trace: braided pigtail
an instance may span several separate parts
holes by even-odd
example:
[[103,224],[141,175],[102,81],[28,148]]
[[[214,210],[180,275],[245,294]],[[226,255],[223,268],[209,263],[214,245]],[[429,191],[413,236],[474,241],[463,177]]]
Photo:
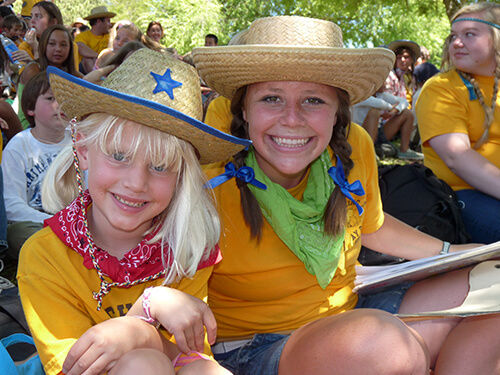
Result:
[[[351,147],[347,140],[348,132],[350,128],[351,117],[350,110],[350,100],[347,92],[337,88],[337,94],[339,102],[337,117],[337,121],[333,129],[332,139],[329,144],[333,151],[340,159],[344,168],[346,179],[350,171],[353,167],[354,163],[350,157],[352,152]],[[335,236],[341,233],[344,229],[346,223],[347,213],[347,202],[345,197],[339,188],[335,188],[327,203],[324,214],[325,232],[330,235]]]
[[[240,192],[240,197],[244,219],[248,226],[250,227],[251,237],[260,241],[263,223],[263,215],[257,200],[244,181],[237,178],[235,179]],[[246,86],[239,89],[236,93],[231,103],[231,111],[233,115],[231,126],[231,133],[235,136],[246,139],[249,139],[248,124],[243,118],[242,107],[243,109],[243,102],[246,92]],[[248,150],[242,150],[234,156],[234,163],[237,169],[245,165],[245,159],[248,153]]]
[[483,108],[485,115],[484,124],[483,122],[484,131],[482,135],[473,148],[478,149],[488,140],[490,128],[494,120],[494,113],[496,104],[496,100],[498,92],[498,73],[499,69],[497,64],[496,72],[495,72],[493,92],[491,101],[491,105],[486,105],[484,97],[475,79],[471,74],[459,71],[459,75],[460,74],[471,83],[481,106]]

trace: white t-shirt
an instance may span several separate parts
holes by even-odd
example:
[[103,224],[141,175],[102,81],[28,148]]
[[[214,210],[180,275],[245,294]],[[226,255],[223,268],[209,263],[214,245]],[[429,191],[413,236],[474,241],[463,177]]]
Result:
[[31,128],[23,131],[15,135],[6,146],[3,152],[2,159],[2,168],[4,187],[4,198],[7,216],[7,221],[25,221],[42,222],[53,215],[42,212],[41,191],[41,184],[46,171],[54,159],[63,147],[71,142],[71,137],[69,131],[67,131],[63,140],[56,144],[47,144],[39,141],[32,135]]

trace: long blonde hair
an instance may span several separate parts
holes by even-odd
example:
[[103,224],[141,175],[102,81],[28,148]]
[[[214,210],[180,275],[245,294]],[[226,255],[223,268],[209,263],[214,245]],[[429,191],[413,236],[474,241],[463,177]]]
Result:
[[[494,84],[491,105],[486,104],[484,97],[473,75],[469,73],[456,69],[459,74],[471,83],[481,106],[485,114],[484,127],[484,132],[474,146],[475,150],[479,148],[488,140],[489,134],[489,130],[494,120],[494,114],[498,90],[498,86],[500,78],[500,31],[497,27],[490,26],[493,44],[496,66],[494,74]],[[451,19],[451,23],[461,16],[467,14],[474,14],[474,17],[499,25],[500,23],[500,4],[482,2],[465,6],[456,12]],[[441,67],[443,71],[448,71],[455,68],[451,59],[449,50],[451,43],[451,36],[447,37],[443,49],[442,62]]]
[[[205,179],[193,147],[189,143],[171,135],[143,125],[138,125],[126,156],[132,159],[140,152],[151,161],[152,165],[164,165],[177,174],[177,183],[176,190],[169,205],[154,221],[154,225],[144,235],[160,228],[151,242],[161,241],[162,246],[167,243],[171,251],[163,254],[164,265],[167,270],[165,283],[169,284],[185,277],[192,277],[197,270],[199,262],[206,259],[218,241],[220,232],[220,223],[213,203],[213,199],[203,187]],[[42,187],[42,200],[45,211],[54,213],[60,210],[77,198],[79,192],[76,180],[76,172],[73,166],[73,155],[71,147],[66,147],[56,158],[47,172]],[[77,141],[77,146],[95,145],[104,153],[109,155],[119,150],[123,132],[127,120],[107,114],[92,114],[76,124],[76,131],[84,137]]]

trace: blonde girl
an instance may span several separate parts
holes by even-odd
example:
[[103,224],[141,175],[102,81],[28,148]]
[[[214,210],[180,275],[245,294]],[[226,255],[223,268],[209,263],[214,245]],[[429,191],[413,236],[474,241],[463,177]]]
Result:
[[[152,358],[140,373],[185,374],[226,372],[213,361],[207,359],[210,351],[204,342],[206,328],[208,342],[213,342],[216,328],[212,314],[202,300],[206,295],[206,284],[212,268],[219,259],[218,245],[219,222],[211,200],[203,188],[203,179],[199,163],[210,163],[228,156],[248,143],[221,133],[201,123],[201,102],[198,76],[189,66],[152,50],[142,49],[133,54],[98,86],[51,67],[48,71],[53,89],[67,115],[81,120],[72,120],[75,160],[69,151],[59,156],[44,187],[48,210],[58,212],[45,223],[46,227],[30,239],[22,250],[18,278],[23,307],[47,374],[115,373],[120,374],[134,373],[135,358]],[[157,299],[166,297],[169,307],[166,314],[157,314],[154,307]],[[119,350],[109,351],[113,341],[120,343]],[[156,325],[161,325],[163,334],[157,334]],[[166,340],[174,336],[177,346]]]
[[492,3],[479,3],[463,7],[451,19],[451,32],[445,43],[442,64],[445,72],[434,77],[425,85],[417,103],[417,114],[425,158],[424,162],[442,179],[446,181],[456,192],[462,203],[462,214],[467,229],[475,242],[491,243],[500,240],[500,146],[500,96],[498,90],[500,75],[500,5]]

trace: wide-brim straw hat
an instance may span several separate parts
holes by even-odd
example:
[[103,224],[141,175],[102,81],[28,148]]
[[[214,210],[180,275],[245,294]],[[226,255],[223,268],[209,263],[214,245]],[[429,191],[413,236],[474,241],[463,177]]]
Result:
[[226,160],[250,144],[249,140],[241,139],[220,131],[201,122],[202,116],[202,103],[199,76],[193,67],[166,54],[143,48],[133,53],[99,85],[78,78],[51,66],[47,69],[51,87],[56,98],[66,116],[79,119],[93,113],[105,113],[127,119],[171,134],[192,144],[196,149],[202,164]]
[[402,40],[396,40],[389,43],[388,48],[394,52],[398,49],[402,47],[403,47],[409,50],[412,55],[414,62],[416,62],[416,61],[420,55],[421,49],[420,51],[420,46],[415,42],[410,40],[404,39],[400,39]]
[[222,95],[231,99],[239,88],[253,83],[271,81],[300,81],[320,83],[340,88],[348,92],[352,104],[365,100],[381,87],[393,66],[395,57],[392,51],[382,48],[344,48],[341,29],[333,23],[328,21],[297,16],[274,16],[255,20],[248,29],[239,33],[225,46],[194,48],[193,58],[200,75],[206,84]]
[[93,8],[88,16],[83,19],[88,20],[89,20],[97,18],[111,18],[117,15],[116,14],[116,13],[109,11],[106,6],[98,6]]

